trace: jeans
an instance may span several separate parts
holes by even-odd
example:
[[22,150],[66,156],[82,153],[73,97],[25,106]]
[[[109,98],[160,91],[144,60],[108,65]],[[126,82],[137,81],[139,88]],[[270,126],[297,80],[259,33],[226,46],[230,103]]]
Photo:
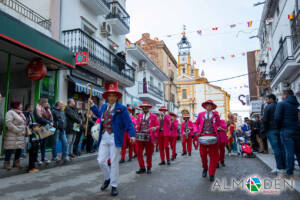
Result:
[[284,146],[285,152],[286,174],[291,175],[293,174],[294,166],[294,155],[296,155],[298,159],[300,155],[300,136],[297,132],[297,130],[293,129],[283,128],[285,129],[282,129],[280,134],[281,136],[281,140]]
[[76,132],[76,135],[73,147],[73,151],[76,155],[78,152],[78,147],[80,143],[82,140],[82,132]]
[[19,160],[19,159],[21,155],[21,149],[17,149],[13,150],[14,149],[7,149],[9,150],[5,150],[5,161],[10,161],[11,156],[14,152],[15,156],[15,159],[13,160]]
[[276,162],[277,169],[285,169],[285,159],[284,148],[283,144],[281,140],[280,134],[280,130],[269,130],[267,133],[267,138],[269,139],[272,149],[273,150]]
[[59,139],[61,140],[62,144],[62,158],[66,158],[68,155],[68,143],[65,130],[62,130],[56,129],[55,134],[53,136],[53,141],[52,154],[53,158],[56,158],[57,156],[57,144]]
[[44,138],[46,139],[42,139],[40,144],[41,156],[41,160],[44,161],[46,157],[46,147],[47,139],[49,138]]
[[69,154],[73,154],[73,146],[75,141],[76,135],[77,134],[69,134],[67,135],[68,147],[68,152]]

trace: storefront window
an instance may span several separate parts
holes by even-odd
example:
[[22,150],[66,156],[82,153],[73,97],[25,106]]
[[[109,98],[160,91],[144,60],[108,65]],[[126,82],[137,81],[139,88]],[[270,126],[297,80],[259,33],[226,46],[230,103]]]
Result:
[[48,71],[46,75],[41,81],[41,98],[47,98],[50,105],[53,106],[55,103],[55,71]]

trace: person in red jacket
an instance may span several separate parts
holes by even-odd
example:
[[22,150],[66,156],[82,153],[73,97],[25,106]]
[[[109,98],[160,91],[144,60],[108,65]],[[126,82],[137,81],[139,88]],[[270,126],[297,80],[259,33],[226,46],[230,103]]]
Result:
[[[137,154],[139,166],[141,168],[135,173],[140,174],[142,174],[147,172],[147,174],[151,174],[152,162],[152,157],[154,150],[154,145],[155,137],[157,137],[157,131],[159,128],[159,123],[158,119],[156,115],[149,112],[149,110],[153,107],[147,102],[143,102],[143,104],[139,107],[143,109],[143,113],[140,114],[137,120],[137,135],[140,133],[146,133],[150,135],[149,141],[145,141],[139,140],[138,136],[136,141],[138,149],[138,154]],[[147,171],[144,162],[143,153],[144,149],[146,149]]]
[[[199,113],[196,123],[200,137],[205,136],[214,136],[218,138],[220,127],[220,118],[218,112],[214,112],[214,111],[217,107],[217,106],[212,100],[208,100],[202,104],[202,107],[207,111]],[[210,181],[213,182],[217,165],[219,161],[219,154],[218,149],[219,151],[218,143],[214,144],[201,144],[200,142],[200,155],[202,162],[203,171],[202,176],[205,177],[207,176],[207,171],[209,170]],[[207,156],[209,156],[209,169],[208,167],[208,163]]]
[[194,135],[194,125],[192,121],[190,119],[190,114],[188,113],[184,113],[183,116],[183,120],[184,120],[181,125],[182,144],[183,150],[182,156],[188,155],[187,154],[187,150],[190,157],[191,156],[192,150],[192,142]]
[[165,154],[166,156],[167,164],[169,165],[171,164],[170,159],[170,151],[169,146],[170,148],[171,134],[171,129],[170,131],[171,125],[171,116],[167,114],[168,109],[164,106],[163,106],[158,110],[161,112],[160,115],[160,121],[159,136],[158,140],[161,160],[161,164],[160,162],[159,165],[165,165]]
[[[135,143],[131,143],[130,141],[130,137],[127,131],[126,131],[124,135],[124,143],[122,147],[121,154],[121,158],[120,163],[124,163],[125,162],[126,150],[128,146],[128,151],[129,157],[128,161],[130,162],[132,160],[133,156],[134,149],[135,147]],[[136,121],[134,117],[133,115],[132,117],[132,109],[129,107],[127,107],[127,109],[130,115],[130,117],[134,126],[135,128],[136,126]]]
[[177,115],[175,113],[171,112],[169,112],[169,113],[171,117],[171,142],[172,156],[171,160],[174,161],[176,159],[177,155],[176,150],[176,146],[178,134],[178,124]]
[[199,144],[199,139],[198,141],[199,136],[197,127],[195,123],[194,124],[194,134],[193,143],[195,150],[198,150]]
[[[219,161],[224,168],[225,166],[225,162],[224,164],[225,156],[225,147],[228,141],[227,134],[227,124],[225,120],[220,120],[220,128],[218,141],[219,149],[220,160]],[[218,162],[217,168],[219,168],[219,164]]]

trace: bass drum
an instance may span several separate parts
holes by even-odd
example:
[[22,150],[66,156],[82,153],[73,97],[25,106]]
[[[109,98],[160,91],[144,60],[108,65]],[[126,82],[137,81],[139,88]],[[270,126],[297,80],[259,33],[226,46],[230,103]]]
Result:
[[100,128],[100,124],[95,124],[97,125],[94,125],[91,129],[92,136],[95,141],[98,141],[99,139]]
[[203,136],[199,137],[199,143],[201,144],[208,145],[217,144],[217,137],[215,136]]

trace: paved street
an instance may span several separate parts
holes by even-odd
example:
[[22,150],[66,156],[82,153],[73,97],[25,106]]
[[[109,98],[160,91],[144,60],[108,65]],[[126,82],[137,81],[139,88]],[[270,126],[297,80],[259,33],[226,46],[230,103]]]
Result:
[[[136,160],[122,164],[120,172],[120,195],[113,199],[139,199],[147,200],[166,199],[206,199],[262,199],[267,200],[269,199],[300,200],[300,195],[296,192],[289,191],[283,192],[279,195],[250,195],[246,191],[238,189],[230,192],[211,192],[211,184],[208,180],[201,177],[202,170],[198,152],[194,152],[193,157],[184,157],[178,156],[177,160],[170,166],[158,166],[159,158],[159,154],[155,152],[154,157],[153,175],[136,175],[134,171],[138,169],[138,165]],[[10,200],[33,199],[49,200],[82,199],[94,200],[112,199],[110,195],[110,190],[103,192],[100,191],[100,185],[102,182],[102,174],[99,169],[96,161],[96,157],[91,157],[91,159],[65,166],[44,170],[36,174],[26,174],[0,179],[0,199]],[[257,159],[251,159],[235,157],[227,157],[226,162],[227,166],[218,170],[216,176],[229,179],[234,177],[238,179],[247,177],[254,174],[264,178],[268,177],[275,178],[269,173],[269,169]]]

